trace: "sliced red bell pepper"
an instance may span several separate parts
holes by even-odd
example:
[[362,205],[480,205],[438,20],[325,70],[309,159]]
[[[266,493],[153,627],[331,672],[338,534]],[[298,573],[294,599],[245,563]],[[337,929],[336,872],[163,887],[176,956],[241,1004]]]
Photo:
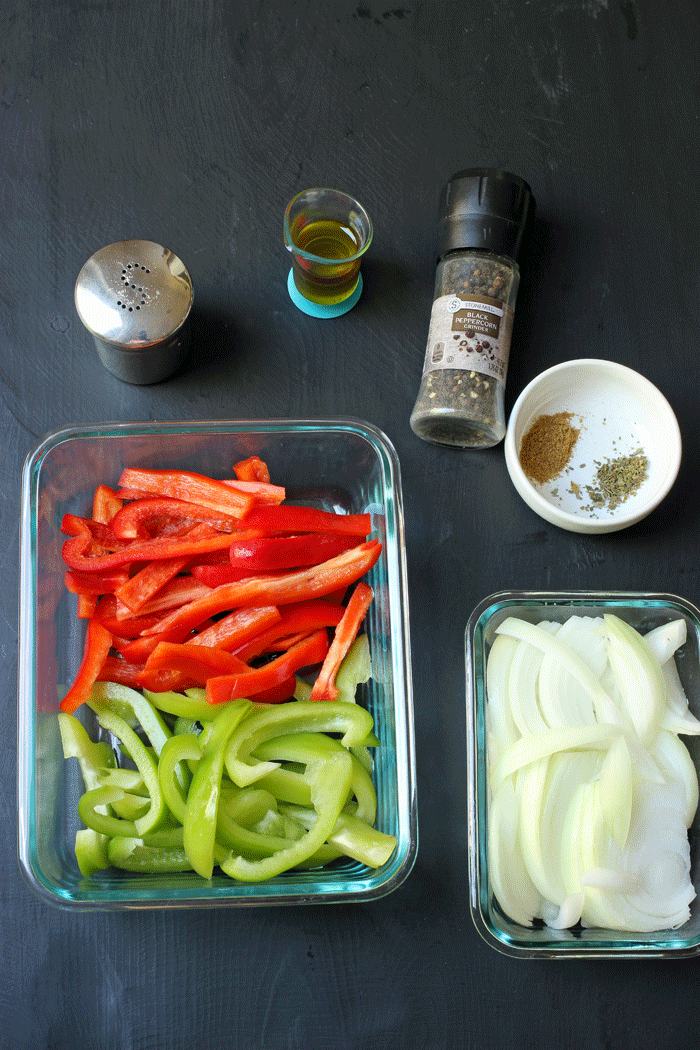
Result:
[[[248,641],[240,644],[233,650],[238,657],[246,662],[263,653],[274,649],[275,644],[292,635],[302,632],[304,636],[320,628],[336,626],[341,620],[345,610],[341,605],[317,599],[312,601],[289,604],[281,609],[278,621],[258,633]],[[289,648],[288,645],[279,644],[278,651]]]
[[93,619],[88,622],[84,654],[76,678],[60,704],[61,710],[67,713],[73,713],[81,704],[87,700],[110,651],[112,636],[98,621]]
[[274,606],[258,606],[260,607],[239,608],[202,630],[190,640],[192,644],[217,647],[230,652],[261,632],[282,620],[282,613]]
[[101,623],[111,634],[126,638],[137,638],[145,628],[156,626],[160,621],[160,616],[133,616],[121,620],[117,618],[117,602],[114,594],[107,594],[100,598],[93,614],[94,618]]
[[214,550],[226,549],[232,541],[231,534],[220,534],[193,540],[189,536],[172,538],[158,538],[146,541],[118,541],[120,548],[108,554],[91,556],[92,534],[88,528],[77,535],[70,533],[73,537],[64,543],[62,554],[65,564],[71,569],[84,572],[95,571],[107,571],[126,564],[186,556],[191,557]]
[[215,565],[192,565],[191,572],[193,577],[213,588],[223,584],[240,580],[252,575],[260,575],[250,569],[233,567],[230,563]]
[[[181,558],[166,559],[148,563],[125,584],[116,591],[117,598],[133,612],[137,612],[172,580],[189,565],[190,558],[185,556]],[[200,523],[192,528],[188,535],[190,539],[204,538],[213,534],[209,524]]]
[[[138,615],[145,616],[161,614],[190,603],[192,601],[211,593],[211,589],[205,584],[189,575],[175,577],[166,584],[150,599],[140,609]],[[120,602],[118,594],[117,598],[116,615],[118,620],[129,619],[133,614],[131,610]]]
[[334,637],[322,667],[314,683],[309,699],[314,701],[335,700],[338,694],[338,690],[335,685],[335,677],[340,664],[358,633],[361,624],[373,599],[373,591],[366,583],[359,582],[351,595],[343,617],[336,628]]
[[188,643],[176,643],[160,642],[146,660],[145,672],[168,670],[180,672],[195,680],[199,685],[204,685],[209,677],[245,672],[249,670],[248,665],[232,654],[216,648]]
[[111,522],[111,527],[116,537],[147,539],[162,531],[167,523],[173,524],[175,528],[191,527],[197,523],[207,523],[219,531],[229,532],[239,528],[239,519],[230,514],[223,514],[218,510],[170,497],[146,497],[126,504],[115,515]]
[[270,474],[266,463],[259,456],[254,455],[235,464],[233,468],[235,474],[238,479],[244,481],[258,481],[270,483]]
[[319,630],[285,653],[259,668],[249,668],[243,672],[207,678],[206,687],[206,698],[209,703],[217,704],[241,697],[255,697],[263,691],[271,688],[285,680],[301,668],[322,662],[328,651],[328,638],[325,630]]
[[286,491],[284,487],[260,481],[252,480],[224,479],[223,484],[235,490],[253,497],[255,506],[273,506],[281,504],[286,497]]
[[108,486],[101,484],[96,488],[93,499],[93,507],[92,516],[94,520],[103,524],[109,524],[115,515],[122,507],[122,501],[114,490]]
[[126,468],[122,473],[119,484],[125,488],[131,488],[154,495],[170,497],[203,506],[237,518],[245,516],[254,504],[254,497],[249,493],[238,490],[198,473],[184,470],[151,470],[136,468]]
[[64,575],[65,586],[70,593],[81,595],[97,595],[113,593],[129,581],[128,569],[124,566],[111,571],[100,573],[84,573],[77,571],[67,570]]
[[99,600],[99,596],[95,594],[79,594],[77,605],[77,618],[82,619],[90,619],[94,614]]
[[165,559],[148,563],[132,577],[115,589],[116,596],[121,603],[129,608],[133,613],[137,613],[168,583],[176,577],[187,566],[189,561],[188,557]]
[[249,575],[262,571],[276,571],[318,564],[347,550],[361,542],[361,537],[332,533],[305,533],[300,535],[263,537],[244,540],[236,538],[229,549],[230,563],[235,568],[248,568]]
[[246,529],[260,527],[266,535],[297,534],[307,532],[330,532],[347,534],[365,538],[370,534],[372,527],[370,514],[339,514],[314,508],[288,504],[277,506],[266,506],[254,507],[246,517],[243,524]]
[[155,671],[147,675],[142,664],[134,664],[118,657],[108,656],[101,669],[98,680],[114,682],[128,686],[136,690],[145,688],[155,692],[180,691],[197,685],[194,681],[181,673],[173,671]]
[[127,546],[127,542],[116,538],[110,526],[100,522],[68,513],[63,516],[61,523],[61,530],[64,534],[81,540],[85,550],[100,555],[106,552],[113,552],[122,550]]
[[215,588],[202,598],[196,600],[164,617],[159,626],[143,631],[145,635],[176,628],[186,632],[195,628],[206,618],[244,605],[282,605],[324,596],[356,581],[374,565],[381,553],[382,543],[376,539],[359,545],[319,565],[278,576],[252,577]]

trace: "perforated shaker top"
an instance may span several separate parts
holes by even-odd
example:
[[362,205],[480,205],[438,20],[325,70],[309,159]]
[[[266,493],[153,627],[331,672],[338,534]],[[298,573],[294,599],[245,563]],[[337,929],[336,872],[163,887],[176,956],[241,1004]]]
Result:
[[99,250],[84,265],[77,278],[75,289],[75,305],[82,322],[95,338],[117,346],[138,350],[170,339],[184,323],[192,306],[193,288],[189,273],[180,259],[168,249],[147,240],[127,240],[113,243]]

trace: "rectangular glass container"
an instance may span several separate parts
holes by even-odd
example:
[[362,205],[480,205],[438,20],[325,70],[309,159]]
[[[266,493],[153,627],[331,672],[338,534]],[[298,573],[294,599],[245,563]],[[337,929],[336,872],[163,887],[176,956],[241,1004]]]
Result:
[[[43,439],[25,461],[22,490],[18,764],[19,856],[21,871],[39,896],[60,907],[93,909],[288,904],[366,900],[381,897],[398,887],[411,871],[417,847],[412,689],[403,511],[399,463],[393,446],[379,429],[354,419],[212,422],[114,423],[59,429]],[[64,761],[56,716],[60,689],[73,679],[83,654],[85,622],[76,618],[76,598],[64,588],[60,522],[67,512],[90,517],[93,491],[100,482],[115,486],[124,467],[187,469],[217,477],[231,476],[233,463],[257,453],[267,462],[273,482],[286,486],[287,501],[338,512],[371,514],[373,535],[383,540],[383,554],[366,578],[376,593],[365,622],[372,654],[373,677],[358,697],[373,716],[380,745],[375,751],[374,779],[378,797],[377,828],[397,837],[397,848],[387,863],[376,871],[351,860],[340,860],[325,869],[292,872],[258,885],[239,883],[217,870],[208,882],[193,874],[139,876],[110,869],[85,879],[79,871],[74,852],[78,800],[84,788],[76,760]],[[97,719],[83,707],[77,712],[94,738]]]
[[[700,950],[700,899],[693,900],[690,919],[681,929],[642,934],[596,929],[555,930],[539,924],[530,928],[519,925],[504,915],[491,890],[488,856],[488,799],[485,714],[487,659],[499,625],[510,615],[534,623],[545,619],[563,623],[571,614],[597,616],[612,612],[642,633],[681,617],[687,624],[687,640],[674,656],[692,713],[700,717],[700,611],[684,599],[670,594],[613,592],[499,592],[484,599],[472,612],[466,631],[467,732],[470,908],[475,927],[486,942],[506,955],[529,958],[664,957],[680,958],[696,955]],[[689,831],[691,854],[691,875],[697,890],[700,886],[700,810]],[[700,760],[700,737],[682,737],[697,767]]]

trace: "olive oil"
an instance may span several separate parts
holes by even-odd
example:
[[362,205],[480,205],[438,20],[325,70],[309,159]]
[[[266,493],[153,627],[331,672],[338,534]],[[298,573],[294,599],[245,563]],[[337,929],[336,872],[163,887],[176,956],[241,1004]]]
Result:
[[360,258],[354,258],[361,249],[361,244],[355,231],[349,226],[332,219],[324,219],[303,223],[303,215],[301,221],[293,226],[291,232],[294,246],[304,252],[317,258],[310,259],[293,251],[293,274],[297,289],[306,299],[319,304],[327,305],[339,303],[351,295],[357,284],[360,266]]

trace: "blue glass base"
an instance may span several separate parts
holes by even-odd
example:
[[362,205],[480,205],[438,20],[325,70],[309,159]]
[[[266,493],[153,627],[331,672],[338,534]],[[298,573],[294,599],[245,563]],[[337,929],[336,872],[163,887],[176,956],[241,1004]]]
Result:
[[337,304],[327,305],[318,304],[306,299],[298,290],[294,281],[292,270],[290,268],[287,285],[289,294],[295,306],[303,312],[311,316],[319,318],[330,318],[339,316],[349,311],[356,304],[360,297],[363,285],[361,272],[358,278],[357,286],[353,292],[348,298]]

